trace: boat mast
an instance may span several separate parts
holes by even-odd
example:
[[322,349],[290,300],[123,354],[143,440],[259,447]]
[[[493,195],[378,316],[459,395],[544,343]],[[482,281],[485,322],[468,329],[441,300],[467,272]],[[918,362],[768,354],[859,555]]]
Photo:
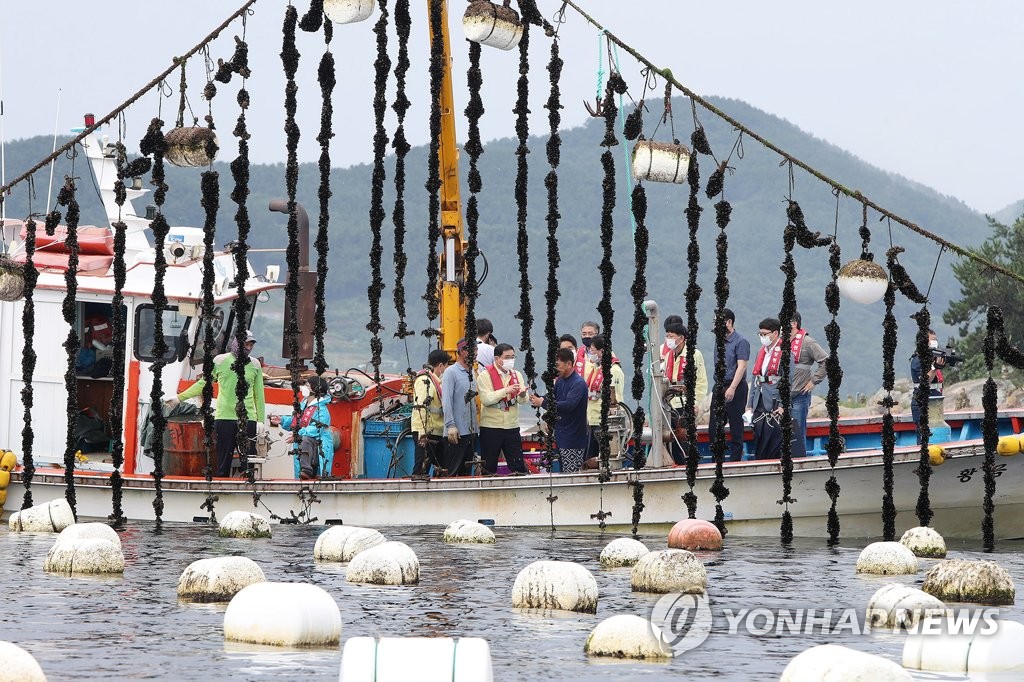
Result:
[[441,112],[441,130],[439,150],[441,225],[441,235],[444,247],[440,259],[439,305],[440,317],[440,347],[454,355],[457,341],[465,335],[466,303],[461,289],[467,278],[467,266],[464,255],[467,244],[464,232],[459,182],[458,153],[456,137],[447,0],[427,0],[428,13],[433,2],[440,2],[442,19],[440,35],[435,36],[430,30],[430,41],[441,40],[443,76],[438,102]]

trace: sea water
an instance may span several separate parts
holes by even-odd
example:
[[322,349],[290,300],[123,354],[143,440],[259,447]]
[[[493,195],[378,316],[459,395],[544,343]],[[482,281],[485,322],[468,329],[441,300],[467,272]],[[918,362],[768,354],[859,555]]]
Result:
[[[0,585],[4,585],[0,639],[17,643],[34,655],[50,680],[257,680],[337,680],[344,641],[351,636],[479,636],[490,642],[495,679],[650,680],[669,678],[729,680],[776,680],[790,659],[811,646],[832,642],[900,661],[905,635],[816,627],[810,633],[764,632],[765,620],[731,630],[722,609],[810,609],[818,613],[851,607],[862,615],[870,597],[883,584],[894,581],[919,587],[930,560],[922,560],[922,572],[911,576],[863,576],[853,572],[857,556],[867,541],[849,539],[830,549],[823,540],[800,539],[785,547],[776,538],[754,539],[728,538],[721,552],[698,552],[707,569],[714,625],[704,643],[666,662],[654,663],[587,658],[582,649],[589,633],[602,619],[622,613],[648,617],[660,596],[630,592],[630,568],[602,569],[597,561],[602,547],[620,534],[578,530],[496,528],[497,545],[445,545],[440,527],[382,528],[387,538],[407,543],[419,555],[421,583],[413,587],[360,586],[345,581],[345,565],[313,562],[313,546],[323,526],[274,525],[272,540],[221,539],[212,525],[132,523],[120,532],[127,567],[122,578],[61,577],[43,572],[43,561],[56,536],[16,534],[0,528]],[[343,619],[341,646],[313,649],[257,647],[224,642],[222,627],[225,606],[178,603],[176,581],[189,563],[201,557],[244,555],[259,563],[269,581],[306,582],[321,586],[335,598]],[[544,559],[579,562],[594,574],[601,592],[597,614],[523,611],[511,608],[511,588],[517,572],[531,562]],[[951,544],[950,557],[993,559],[1011,572],[1016,584],[1024,584],[1024,542],[1003,542],[995,554],[983,554],[978,546]],[[649,549],[665,548],[664,532],[640,534]],[[1024,609],[1017,605],[1001,609],[1000,617],[1024,622]],[[917,679],[962,679],[957,676],[913,673]]]

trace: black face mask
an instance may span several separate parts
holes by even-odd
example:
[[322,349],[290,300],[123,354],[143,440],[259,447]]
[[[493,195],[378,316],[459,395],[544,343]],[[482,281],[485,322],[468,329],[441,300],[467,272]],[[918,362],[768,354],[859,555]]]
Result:
[[588,348],[592,345],[593,339],[593,337],[586,337],[581,339],[584,346]]

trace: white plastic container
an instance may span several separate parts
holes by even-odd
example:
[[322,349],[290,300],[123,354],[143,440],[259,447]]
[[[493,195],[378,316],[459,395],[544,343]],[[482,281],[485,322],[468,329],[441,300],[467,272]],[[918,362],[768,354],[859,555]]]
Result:
[[519,44],[523,33],[523,27],[517,12],[509,7],[486,1],[475,1],[468,6],[463,17],[463,30],[467,39],[487,46],[503,50],[511,50]]
[[445,637],[428,638],[424,637],[392,638],[353,637],[346,641],[343,651],[339,680],[343,682],[406,682],[411,679],[420,682],[493,682],[493,671],[489,646],[486,640],[478,638],[461,638],[457,640]]
[[647,140],[638,140],[633,147],[632,163],[633,173],[636,180],[680,184],[687,182],[690,151],[684,144],[664,143]]
[[324,0],[323,9],[328,19],[337,24],[344,24],[360,22],[368,19],[375,9],[375,0]]

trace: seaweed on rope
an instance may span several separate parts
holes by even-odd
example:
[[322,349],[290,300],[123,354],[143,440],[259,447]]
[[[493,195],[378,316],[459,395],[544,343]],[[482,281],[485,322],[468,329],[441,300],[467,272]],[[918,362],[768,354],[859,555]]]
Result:
[[[65,247],[68,252],[68,267],[64,274],[66,292],[62,305],[63,318],[68,326],[68,333],[63,346],[67,355],[67,368],[65,372],[65,387],[67,392],[66,407],[67,412],[66,419],[67,429],[65,442],[64,463],[65,496],[77,520],[76,497],[74,474],[76,455],[74,429],[79,411],[78,402],[76,363],[80,342],[76,325],[76,313],[77,277],[79,261],[79,246],[77,233],[80,211],[76,196],[76,184],[73,177],[68,176],[58,194],[57,203],[66,208],[66,230]],[[46,219],[49,226],[51,216],[58,212],[54,211]]]
[[111,224],[114,237],[114,291],[111,304],[112,316],[112,344],[114,350],[110,374],[114,377],[109,418],[110,431],[112,435],[112,463],[114,469],[110,477],[112,504],[112,511],[108,518],[116,525],[122,525],[126,520],[122,505],[123,494],[122,489],[123,480],[121,471],[124,461],[123,418],[126,348],[126,318],[120,314],[124,301],[123,290],[127,275],[125,257],[127,226],[122,219],[122,209],[126,199],[125,174],[127,163],[127,153],[122,137],[122,126],[118,125],[118,140],[115,146],[115,166],[117,170],[117,179],[114,186],[115,203],[118,207],[118,219]]
[[825,326],[825,332],[829,353],[825,363],[828,385],[826,399],[826,407],[829,420],[829,437],[826,447],[826,454],[831,469],[830,476],[825,485],[826,492],[830,499],[830,505],[827,521],[827,528],[830,545],[838,542],[840,523],[837,507],[841,487],[835,474],[836,466],[844,445],[839,428],[839,398],[843,372],[839,359],[839,345],[842,331],[836,319],[840,309],[840,296],[838,284],[838,274],[842,264],[841,249],[837,238],[839,214],[839,194],[835,193],[837,202],[836,207],[836,224],[834,236],[829,245],[829,264],[832,278],[825,288],[824,300],[831,319]]
[[[22,314],[23,331],[22,374],[23,387],[21,391],[24,425],[22,431],[22,482],[24,492],[21,509],[29,509],[33,504],[31,486],[35,471],[34,458],[34,444],[35,436],[32,423],[34,401],[33,378],[38,357],[33,344],[35,333],[35,310],[34,293],[38,277],[38,271],[34,264],[37,225],[30,212],[26,225],[24,277],[24,304]],[[4,195],[0,195],[1,203]]]
[[[404,340],[414,333],[408,327],[406,319],[406,297],[404,280],[408,259],[405,249],[405,207],[406,157],[411,148],[405,134],[405,116],[411,104],[406,93],[407,74],[410,67],[408,48],[411,26],[409,0],[396,0],[394,10],[394,21],[398,42],[398,50],[394,73],[396,84],[395,98],[392,106],[397,118],[397,126],[392,139],[392,146],[395,151],[394,181],[395,197],[393,210],[395,279],[393,298],[398,318],[395,337]],[[406,372],[412,373],[411,365]]]
[[[482,178],[478,167],[479,157],[485,152],[480,137],[479,123],[485,109],[480,95],[483,82],[482,73],[480,69],[481,45],[475,42],[469,42],[469,67],[467,73],[467,81],[469,92],[469,99],[464,112],[467,118],[468,130],[465,148],[469,156],[468,185],[470,195],[467,201],[465,214],[467,231],[467,240],[465,254],[467,272],[464,290],[466,315],[465,320],[465,337],[471,341],[477,338],[476,302],[478,297],[479,289],[476,274],[476,260],[479,253],[478,240],[478,223],[479,219],[478,196],[483,187]],[[470,364],[475,357],[476,344],[471,342],[469,346]]]
[[[441,111],[439,100],[441,93],[445,66],[444,61],[444,52],[441,40],[431,40],[429,75],[430,103],[429,133],[430,139],[427,159],[428,169],[425,187],[428,194],[428,255],[426,269],[427,278],[426,290],[423,298],[426,302],[429,325],[422,333],[427,337],[437,335],[438,331],[433,325],[439,314],[438,285],[439,281],[438,244],[440,237],[440,202],[439,193],[441,185],[440,166],[440,157]],[[443,28],[442,0],[429,0],[429,17],[430,35],[440,36]]]
[[[317,375],[322,375],[329,369],[325,355],[326,315],[326,282],[329,269],[328,257],[329,249],[329,224],[330,218],[329,201],[332,195],[330,184],[330,142],[333,137],[332,124],[333,111],[332,94],[336,84],[335,61],[330,46],[333,35],[333,24],[329,19],[323,19],[325,50],[318,67],[318,80],[321,90],[322,103],[321,110],[321,125],[317,140],[321,149],[318,165],[320,180],[318,189],[319,211],[317,232],[314,244],[317,254],[317,277],[314,294],[315,307],[313,328],[314,342],[314,353],[313,364]],[[321,0],[313,0],[314,5]]]
[[533,345],[531,340],[533,321],[529,294],[531,287],[529,279],[529,238],[527,228],[528,155],[529,151],[529,50],[530,34],[529,23],[523,26],[522,37],[519,44],[519,77],[517,83],[517,99],[513,112],[516,116],[515,126],[518,143],[515,153],[517,160],[517,169],[514,192],[516,203],[517,241],[520,299],[520,306],[515,318],[521,321],[520,350],[525,351],[524,376],[531,389],[536,390],[536,371]]
[[[682,497],[687,510],[688,518],[696,518],[697,498],[694,489],[699,461],[699,455],[696,443],[696,417],[692,407],[695,402],[696,374],[695,354],[698,328],[697,305],[703,289],[696,283],[700,254],[698,235],[700,217],[703,210],[697,199],[700,188],[700,171],[696,153],[690,155],[687,176],[689,188],[689,197],[685,212],[689,237],[687,252],[688,274],[687,286],[684,297],[687,318],[686,365],[683,370],[684,402],[686,409],[684,415],[684,425],[686,432],[686,441],[683,445],[685,457],[686,481],[689,489]],[[670,99],[666,85],[666,103]]]

